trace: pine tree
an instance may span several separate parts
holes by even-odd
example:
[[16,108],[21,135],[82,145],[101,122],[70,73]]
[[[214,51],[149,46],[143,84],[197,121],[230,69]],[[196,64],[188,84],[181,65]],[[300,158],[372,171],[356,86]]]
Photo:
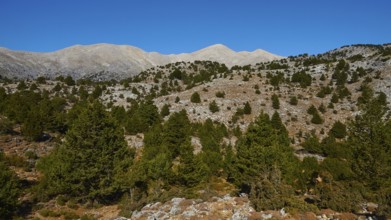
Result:
[[123,178],[122,176],[132,163],[133,153],[127,148],[122,131],[104,109],[102,104],[96,102],[93,104],[89,104],[87,108],[82,111],[66,135],[64,143],[56,149],[48,156],[40,161],[37,167],[43,173],[44,177],[40,184],[41,194],[50,197],[60,194],[65,194],[74,197],[105,202],[111,198],[124,190],[118,182]]
[[290,103],[289,101],[290,104],[295,106],[296,105],[298,104],[298,100],[296,96],[291,96],[290,99]]
[[338,121],[336,121],[333,125],[333,126],[330,131],[330,134],[334,136],[336,138],[344,138],[347,134],[346,127],[342,122]]
[[193,103],[200,103],[201,101],[201,100],[200,96],[198,92],[194,92],[191,96],[190,101]]
[[311,123],[316,124],[322,124],[323,122],[323,120],[319,114],[317,110],[316,111],[313,115],[312,120],[311,118]]
[[289,190],[287,183],[293,181],[298,161],[295,157],[292,150],[289,146],[289,137],[273,127],[268,115],[262,113],[254,122],[249,125],[247,132],[243,137],[238,140],[236,148],[237,150],[237,156],[235,162],[234,182],[239,186],[240,191],[249,194],[249,198],[255,206],[257,210],[264,209],[275,209],[282,208],[287,200],[293,195],[293,191]]
[[218,112],[220,110],[215,100],[213,100],[209,105],[209,110],[213,113]]
[[271,98],[272,100],[272,106],[274,109],[278,109],[280,108],[280,104],[278,96],[275,94],[273,94]]
[[193,148],[190,143],[190,141],[185,141],[187,142],[183,143],[180,149],[180,163],[178,172],[179,174],[179,178],[182,184],[187,187],[191,187],[196,185],[204,181],[208,178],[209,174],[209,169],[207,165],[203,162],[201,157],[193,154]]
[[165,106],[164,104],[161,110],[160,114],[163,118],[169,115],[170,113],[170,106],[169,104],[165,104]]
[[251,114],[252,110],[250,105],[249,102],[246,102],[243,109],[244,114],[248,114],[247,115]]
[[14,212],[18,206],[19,202],[18,203],[18,198],[21,192],[20,188],[20,184],[14,172],[10,170],[8,166],[4,163],[4,155],[0,150],[0,219],[12,219]]

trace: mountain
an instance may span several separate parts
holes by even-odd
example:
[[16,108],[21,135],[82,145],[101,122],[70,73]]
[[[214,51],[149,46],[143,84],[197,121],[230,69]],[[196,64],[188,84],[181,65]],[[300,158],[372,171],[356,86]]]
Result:
[[10,78],[34,78],[38,76],[43,76],[51,78],[60,75],[70,75],[76,78],[91,78],[96,80],[121,79],[136,75],[142,71],[152,67],[182,61],[189,62],[197,60],[202,60],[215,61],[226,64],[227,66],[255,64],[261,62],[276,60],[284,58],[262,50],[236,52],[221,44],[217,44],[191,53],[187,53],[166,55],[155,52],[146,52],[139,48],[126,45],[97,44],[88,46],[77,45],[57,51],[44,53],[18,51],[14,51],[4,48],[0,48],[0,76]]

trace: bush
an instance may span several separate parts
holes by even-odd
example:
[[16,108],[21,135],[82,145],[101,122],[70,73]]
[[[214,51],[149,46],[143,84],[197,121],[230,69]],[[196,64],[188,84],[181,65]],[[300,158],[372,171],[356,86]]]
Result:
[[214,99],[209,105],[209,110],[213,113],[218,112],[220,110],[216,102],[215,101]]
[[199,93],[198,92],[194,92],[191,96],[190,101],[193,103],[201,103],[201,99]]
[[323,122],[323,120],[317,111],[313,114],[312,120],[311,118],[311,123],[316,124],[322,124]]
[[248,115],[251,114],[252,110],[251,106],[250,106],[249,102],[246,102],[244,108],[243,109],[243,113]]
[[294,106],[298,104],[298,100],[296,96],[291,96],[290,99],[289,103],[292,105],[294,105]]
[[0,116],[0,134],[4,134],[11,133],[13,129],[13,124],[8,118]]
[[18,198],[21,191],[20,190],[19,180],[17,178],[14,172],[5,164],[4,157],[3,153],[0,150],[0,219],[12,219],[11,217],[18,206],[19,202],[18,203]]
[[225,98],[225,92],[217,91],[219,92],[215,92],[217,93],[215,94],[217,98]]
[[292,76],[291,82],[297,83],[301,84],[299,85],[304,88],[311,85],[312,81],[312,79],[311,75],[308,74],[303,71],[295,73]]
[[342,122],[338,121],[336,121],[330,131],[330,134],[334,136],[336,138],[344,138],[347,134],[346,127]]

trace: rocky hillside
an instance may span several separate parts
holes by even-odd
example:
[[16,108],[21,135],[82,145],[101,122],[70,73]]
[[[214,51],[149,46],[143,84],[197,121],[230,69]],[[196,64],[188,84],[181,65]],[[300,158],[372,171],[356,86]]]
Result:
[[[114,105],[128,106],[127,100],[153,94],[155,103],[160,109],[169,104],[171,113],[185,109],[192,121],[203,121],[210,119],[223,123],[231,129],[239,126],[243,132],[252,120],[261,112],[265,112],[271,115],[277,111],[289,132],[294,144],[299,144],[307,134],[314,133],[324,138],[336,121],[345,122],[359,113],[357,105],[361,96],[364,84],[372,87],[377,94],[381,92],[387,95],[387,101],[391,102],[391,64],[390,45],[379,46],[369,45],[354,45],[340,48],[315,56],[305,54],[276,61],[244,66],[234,66],[229,69],[224,65],[213,62],[179,62],[151,68],[132,78],[129,84],[125,81],[126,87],[111,87],[109,94],[102,97],[107,102],[115,100]],[[311,105],[315,107],[321,119],[317,122],[313,121],[313,115],[307,112]],[[191,95],[197,92],[202,100],[198,103],[191,102]],[[247,101],[252,109],[251,114],[243,114],[243,107]],[[214,112],[210,112],[210,105],[214,100],[220,110]],[[273,106],[272,95],[278,97],[279,107]],[[134,94],[130,90],[141,94]]]
[[63,49],[58,51],[46,53],[39,53],[19,51],[12,51],[4,48],[0,48],[0,76],[10,78],[34,78],[38,76],[43,76],[51,78],[61,75],[65,76],[70,75],[75,78],[88,78],[96,80],[123,79],[137,74],[146,69],[159,65],[182,61],[209,60],[223,63],[228,66],[253,64],[260,62],[281,59],[282,57],[272,54],[262,50],[256,50],[252,52],[236,52],[220,44],[214,45],[189,54],[177,54],[165,55],[155,52],[146,52],[136,47],[124,45],[97,44],[85,46],[78,45]]

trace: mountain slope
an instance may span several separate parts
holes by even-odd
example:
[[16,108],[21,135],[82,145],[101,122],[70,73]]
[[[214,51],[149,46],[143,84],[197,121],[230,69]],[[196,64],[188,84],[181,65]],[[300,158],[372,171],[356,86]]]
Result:
[[85,46],[78,45],[63,49],[55,52],[43,53],[16,51],[0,48],[0,76],[11,78],[33,78],[39,76],[54,77],[58,75],[70,75],[76,78],[90,78],[98,80],[117,79],[123,79],[137,74],[144,70],[155,66],[182,61],[189,62],[197,60],[204,60],[215,61],[226,64],[227,66],[255,64],[255,63],[280,59],[281,57],[262,50],[257,50],[253,52],[236,52],[220,44],[214,45],[189,54],[177,54],[165,55],[155,52],[146,52],[136,47],[124,45],[98,44]]

